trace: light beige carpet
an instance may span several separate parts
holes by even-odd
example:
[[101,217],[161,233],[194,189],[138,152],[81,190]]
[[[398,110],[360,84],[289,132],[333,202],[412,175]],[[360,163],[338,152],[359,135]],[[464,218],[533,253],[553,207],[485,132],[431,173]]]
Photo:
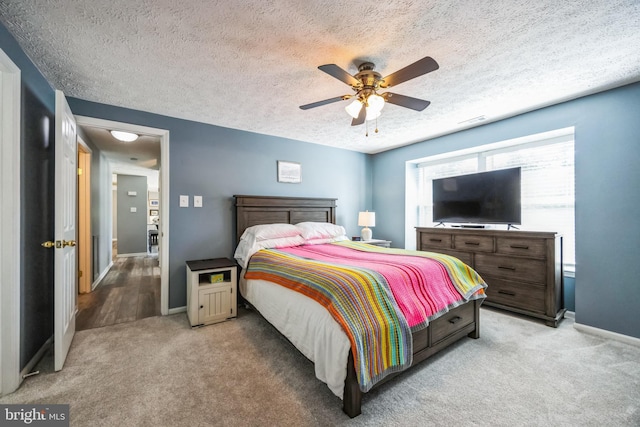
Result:
[[26,379],[18,392],[0,399],[0,403],[69,403],[72,426],[288,426],[364,425],[387,426],[604,426],[640,426],[640,348],[578,332],[573,328],[571,319],[565,319],[557,330],[529,320],[482,308],[481,339],[467,339],[366,395],[363,402],[363,414],[351,420],[341,410],[341,401],[314,377],[313,366],[257,314],[241,309],[238,319],[193,330],[189,327],[185,313],[77,332],[63,372],[53,373],[49,356],[38,366],[42,374]]

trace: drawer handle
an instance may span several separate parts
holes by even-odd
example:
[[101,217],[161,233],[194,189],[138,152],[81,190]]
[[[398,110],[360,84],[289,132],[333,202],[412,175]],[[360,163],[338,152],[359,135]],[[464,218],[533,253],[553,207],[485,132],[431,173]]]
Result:
[[481,244],[478,242],[474,242],[468,241],[464,243],[466,244],[464,245],[478,246]]
[[515,249],[519,249],[528,250],[529,248],[529,246],[525,245],[510,245],[511,248]]
[[429,241],[434,242],[442,242],[442,239],[440,239],[430,238]]
[[455,324],[462,319],[460,318],[462,317],[456,316],[454,317],[450,319],[449,318],[449,323],[454,324]]
[[498,266],[498,269],[508,270],[512,271],[516,271],[516,268],[515,267],[503,266]]
[[515,292],[509,291],[499,290],[498,293],[501,294],[512,296],[515,296],[516,294]]

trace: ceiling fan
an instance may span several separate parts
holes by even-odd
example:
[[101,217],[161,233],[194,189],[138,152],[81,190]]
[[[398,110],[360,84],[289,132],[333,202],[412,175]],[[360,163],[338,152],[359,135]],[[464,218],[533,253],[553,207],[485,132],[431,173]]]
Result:
[[355,98],[353,102],[344,109],[353,117],[351,125],[356,126],[379,117],[385,102],[419,111],[423,110],[431,103],[428,101],[390,92],[378,94],[378,90],[392,87],[409,80],[436,70],[440,67],[433,58],[427,56],[383,78],[381,74],[374,71],[375,65],[371,62],[364,62],[358,68],[359,72],[353,76],[335,64],[329,64],[318,66],[320,70],[345,83],[352,88],[355,94],[348,94],[300,106],[302,111],[336,102]]

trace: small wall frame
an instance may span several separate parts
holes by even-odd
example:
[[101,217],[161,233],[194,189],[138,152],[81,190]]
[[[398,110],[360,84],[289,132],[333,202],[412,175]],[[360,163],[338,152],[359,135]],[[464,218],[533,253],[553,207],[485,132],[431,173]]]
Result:
[[284,161],[277,161],[277,181],[284,183],[301,183],[301,164],[296,162]]

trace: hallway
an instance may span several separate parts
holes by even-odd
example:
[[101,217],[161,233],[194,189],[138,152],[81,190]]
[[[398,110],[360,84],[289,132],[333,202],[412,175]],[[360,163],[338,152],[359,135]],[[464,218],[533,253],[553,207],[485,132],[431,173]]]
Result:
[[116,257],[110,270],[93,292],[78,295],[78,311],[76,319],[76,331],[94,328],[132,321],[161,314],[160,301],[160,270],[157,256]]

